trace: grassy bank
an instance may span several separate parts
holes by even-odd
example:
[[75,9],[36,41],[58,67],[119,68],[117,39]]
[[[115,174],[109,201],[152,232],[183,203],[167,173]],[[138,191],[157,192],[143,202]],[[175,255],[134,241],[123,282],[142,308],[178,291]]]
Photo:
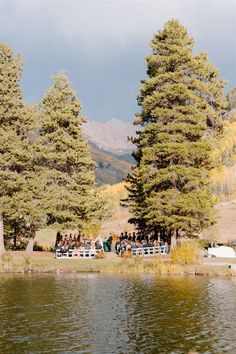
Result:
[[35,252],[28,255],[23,252],[8,252],[0,256],[0,273],[66,273],[70,272],[74,273],[79,272],[89,272],[122,274],[145,274],[168,275],[195,275],[218,276],[231,276],[236,275],[236,272],[227,265],[232,263],[228,260],[228,264],[224,262],[212,263],[211,261],[202,263],[202,261],[192,265],[183,265],[173,264],[169,257],[135,258],[123,259],[118,257],[113,254],[106,255],[104,259],[81,260],[75,259],[55,259],[54,254],[46,252]]

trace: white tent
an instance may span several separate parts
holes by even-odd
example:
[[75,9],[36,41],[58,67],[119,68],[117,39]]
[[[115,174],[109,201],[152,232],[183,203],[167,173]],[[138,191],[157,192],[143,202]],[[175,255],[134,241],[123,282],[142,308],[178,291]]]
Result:
[[218,246],[220,247],[216,247],[208,248],[208,257],[212,257],[227,258],[235,258],[236,256],[234,249],[232,247],[222,246]]

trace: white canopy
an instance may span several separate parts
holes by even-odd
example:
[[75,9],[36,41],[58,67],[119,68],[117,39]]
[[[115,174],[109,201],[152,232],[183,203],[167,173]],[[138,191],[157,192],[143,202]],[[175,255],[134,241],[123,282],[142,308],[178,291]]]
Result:
[[212,257],[227,258],[235,258],[236,256],[234,249],[232,247],[222,246],[218,246],[220,247],[216,247],[208,248],[208,257]]

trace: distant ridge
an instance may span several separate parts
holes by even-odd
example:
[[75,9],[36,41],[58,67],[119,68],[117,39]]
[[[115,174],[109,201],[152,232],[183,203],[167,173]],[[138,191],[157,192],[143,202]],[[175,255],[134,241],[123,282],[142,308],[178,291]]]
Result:
[[123,122],[115,118],[114,118],[109,121],[105,122],[88,121],[83,127],[84,133],[86,134],[87,138],[92,144],[97,146],[101,150],[102,150],[119,155],[130,153],[134,150],[134,146],[129,140],[128,142],[128,137],[135,135],[135,130],[134,126],[130,123]]
[[110,154],[104,151],[99,150],[95,145],[90,144],[91,148],[91,154],[94,161],[95,161],[97,166],[95,171],[96,181],[98,185],[108,184],[111,185],[119,183],[125,179],[129,173],[131,173],[132,168],[132,164],[118,157],[121,156]]
[[97,165],[95,172],[96,180],[99,185],[104,184],[115,184],[120,182],[127,177],[128,173],[131,173],[132,167],[135,163],[132,153],[135,147],[128,139],[128,136],[135,136],[135,127],[130,123],[123,122],[114,118],[109,121],[103,122],[89,121],[82,126],[87,139],[91,147],[92,158],[93,158]]

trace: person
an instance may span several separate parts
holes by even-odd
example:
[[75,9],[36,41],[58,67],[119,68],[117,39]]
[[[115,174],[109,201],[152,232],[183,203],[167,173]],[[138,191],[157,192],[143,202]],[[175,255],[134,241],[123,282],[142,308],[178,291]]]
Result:
[[148,243],[147,242],[148,246],[149,247],[154,247],[154,244],[150,239]]
[[140,230],[137,235],[137,239],[136,237],[137,242],[139,242],[140,244],[141,240],[141,235]]
[[148,243],[144,240],[142,241],[143,247],[144,248],[148,248],[149,247]]
[[126,249],[126,240],[123,240],[120,244],[119,251],[118,255],[120,256],[124,256],[123,255]]
[[110,233],[107,241],[109,252],[111,252],[112,248],[112,242],[113,238],[111,233]]
[[68,249],[68,241],[64,241],[62,244],[61,248],[62,252],[63,253],[67,253]]
[[95,242],[92,240],[90,244],[90,249],[94,251],[96,249],[95,246]]
[[71,242],[68,242],[68,250],[71,249],[75,248],[74,247]]
[[101,235],[98,235],[95,240],[95,243],[100,244],[102,251],[103,249],[103,241]]
[[60,253],[62,253],[64,248],[63,242],[61,239],[56,246],[56,249],[59,250]]
[[136,234],[137,233],[133,232],[132,239],[133,242],[136,242]]
[[132,240],[132,234],[130,232],[128,235],[128,241],[131,242]]
[[102,246],[99,241],[95,241],[95,249],[98,250],[102,250]]
[[123,232],[121,232],[120,237],[120,242],[124,240],[124,236]]
[[55,248],[57,246],[62,239],[62,236],[60,232],[57,232],[56,237]]
[[166,253],[169,253],[170,252],[170,248],[168,243],[166,241],[165,243],[164,246],[165,244]]
[[131,246],[130,242],[127,242],[126,247],[126,251],[131,252]]
[[116,241],[115,246],[115,250],[118,255],[119,253],[120,245],[121,241]]
[[91,247],[89,242],[85,242],[84,248],[87,250],[89,250]]
[[108,239],[105,235],[103,242],[103,246],[104,252],[109,252]]

